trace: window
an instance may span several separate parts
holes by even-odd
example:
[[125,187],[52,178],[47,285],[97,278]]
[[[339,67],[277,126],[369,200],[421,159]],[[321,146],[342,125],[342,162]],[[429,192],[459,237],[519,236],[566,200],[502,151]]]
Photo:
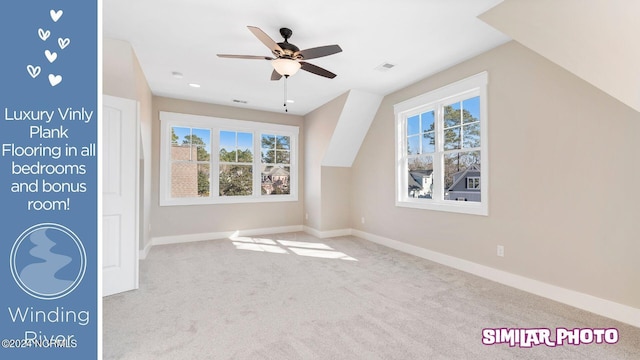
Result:
[[261,142],[262,150],[261,154],[262,158],[262,180],[261,185],[262,191],[262,195],[269,195],[290,194],[290,176],[291,168],[290,164],[291,152],[290,146],[292,137],[288,136],[271,134],[263,134]]
[[487,97],[486,92],[487,72],[479,74],[395,105],[396,125],[396,205],[409,207],[483,215],[488,215],[488,202]]
[[285,125],[234,120],[165,112],[161,112],[161,161],[160,206],[179,205],[279,201],[297,201],[297,149],[298,127]]
[[208,129],[175,126],[171,128],[171,172],[176,180],[171,183],[171,196],[177,198],[184,197],[209,196],[209,183],[211,149],[210,145],[211,131]]
[[480,177],[468,177],[467,180],[467,184],[466,188],[469,189],[480,189]]
[[220,143],[219,158],[219,196],[249,196],[253,194],[253,134],[248,132],[220,131],[219,134]]

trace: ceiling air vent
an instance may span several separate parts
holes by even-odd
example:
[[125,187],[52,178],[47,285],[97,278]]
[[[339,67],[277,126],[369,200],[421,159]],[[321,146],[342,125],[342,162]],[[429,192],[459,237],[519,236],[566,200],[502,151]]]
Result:
[[382,71],[388,71],[396,66],[395,64],[392,64],[388,62],[384,62],[375,68],[375,70]]
[[235,99],[232,100],[234,103],[247,104],[247,101],[243,100]]

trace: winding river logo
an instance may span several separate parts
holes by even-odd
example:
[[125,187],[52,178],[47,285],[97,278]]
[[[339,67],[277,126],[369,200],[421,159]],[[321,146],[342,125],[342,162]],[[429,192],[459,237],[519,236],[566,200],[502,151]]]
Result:
[[72,292],[81,282],[86,269],[86,255],[84,247],[77,235],[67,228],[61,225],[52,223],[46,223],[33,226],[23,232],[13,245],[10,258],[11,271],[14,279],[20,288],[28,294],[39,299],[49,300],[61,298]]

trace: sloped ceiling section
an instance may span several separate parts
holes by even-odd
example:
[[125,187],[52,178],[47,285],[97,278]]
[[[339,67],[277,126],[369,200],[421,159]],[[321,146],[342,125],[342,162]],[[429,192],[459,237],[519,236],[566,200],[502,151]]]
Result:
[[634,0],[535,0],[507,0],[479,16],[479,18],[511,38],[561,66],[634,109],[640,112],[640,46],[638,46],[640,1]]
[[351,167],[382,100],[383,96],[357,90],[350,90],[343,109],[341,113],[322,162],[322,166],[347,167]]

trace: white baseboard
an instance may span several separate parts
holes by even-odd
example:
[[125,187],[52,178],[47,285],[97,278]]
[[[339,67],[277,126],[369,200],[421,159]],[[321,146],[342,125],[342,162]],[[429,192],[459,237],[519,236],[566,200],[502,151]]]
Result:
[[347,236],[352,234],[351,229],[341,229],[325,231],[322,231],[306,226],[305,225],[303,231],[320,239],[327,238],[343,236]]
[[143,260],[147,257],[152,246],[152,240],[150,240],[145,246],[144,248],[139,251],[139,260]]
[[294,226],[290,226],[267,228],[254,229],[230,231],[205,233],[180,235],[157,237],[152,238],[151,242],[151,246],[172,244],[219,239],[225,239],[234,236],[248,236],[296,232],[303,231],[303,225],[296,225]]
[[485,278],[515,288],[578,308],[640,328],[640,309],[635,308],[575,291],[563,288],[500,270],[423,248],[351,228],[351,235],[413,255],[423,258]]

